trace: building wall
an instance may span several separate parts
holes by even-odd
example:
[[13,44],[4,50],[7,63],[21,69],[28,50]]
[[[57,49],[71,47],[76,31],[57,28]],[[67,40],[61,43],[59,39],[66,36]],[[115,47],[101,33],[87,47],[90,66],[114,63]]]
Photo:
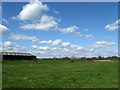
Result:
[[1,54],[0,57],[0,63],[2,60],[3,56]]
[[20,56],[8,55],[3,55],[3,60],[32,60],[36,59],[36,56]]

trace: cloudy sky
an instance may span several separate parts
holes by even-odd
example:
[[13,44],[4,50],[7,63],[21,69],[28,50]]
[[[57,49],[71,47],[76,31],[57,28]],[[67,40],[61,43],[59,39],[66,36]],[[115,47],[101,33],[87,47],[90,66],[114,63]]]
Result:
[[27,2],[29,3],[21,2],[7,2],[2,3],[2,24],[0,24],[0,32],[2,35],[2,43],[0,43],[1,46],[3,51],[16,52],[28,52],[38,56],[39,57],[63,57],[67,56],[69,57],[73,56],[78,57],[87,56],[85,57],[97,56],[101,55],[102,56],[108,56],[117,55],[118,53],[118,26],[117,26],[120,21],[119,19],[118,21],[118,3],[116,2],[112,3],[108,2],[108,3],[104,2],[100,3],[90,2],[92,3],[75,2],[77,3],[69,2],[41,2],[36,0],[33,2]]

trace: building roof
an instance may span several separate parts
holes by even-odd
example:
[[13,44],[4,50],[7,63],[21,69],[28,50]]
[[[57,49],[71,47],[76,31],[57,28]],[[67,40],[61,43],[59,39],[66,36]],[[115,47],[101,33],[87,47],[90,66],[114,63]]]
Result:
[[11,52],[0,52],[0,55],[8,55],[21,56],[36,56],[29,53],[23,53]]

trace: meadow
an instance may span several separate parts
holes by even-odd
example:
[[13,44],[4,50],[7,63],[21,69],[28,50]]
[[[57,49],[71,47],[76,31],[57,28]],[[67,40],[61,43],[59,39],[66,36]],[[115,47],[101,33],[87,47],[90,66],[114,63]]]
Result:
[[80,61],[70,62],[67,60],[40,60],[35,62],[33,61],[3,61],[2,82],[2,87],[5,88],[118,88],[118,62],[109,62],[91,61]]

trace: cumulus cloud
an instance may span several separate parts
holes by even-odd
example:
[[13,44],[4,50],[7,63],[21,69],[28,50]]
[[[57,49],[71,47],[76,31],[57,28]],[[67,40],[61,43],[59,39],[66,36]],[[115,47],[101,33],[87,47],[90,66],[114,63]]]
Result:
[[39,47],[35,45],[32,45],[32,49],[33,48],[37,50],[48,50],[51,49],[47,46],[45,47]]
[[111,36],[107,36],[109,37],[105,37],[105,39],[112,39],[114,37]]
[[[49,9],[49,7],[41,2],[41,1],[36,0],[36,1],[31,2],[28,4],[24,6],[23,7],[23,8],[17,17],[12,17],[12,19],[14,19],[18,18],[18,19],[27,21],[27,23],[24,24],[20,26],[21,29],[28,30],[43,30],[41,31],[55,30],[60,31],[64,34],[71,33],[75,33],[75,31],[79,29],[77,26],[72,26],[65,28],[58,28],[58,22],[62,21],[61,20],[56,18],[52,16],[47,15],[43,12],[46,11],[50,10]],[[60,12],[53,10],[54,13],[58,14]],[[28,22],[29,21],[35,21],[33,22]],[[81,36],[80,34],[79,36]]]
[[74,35],[78,37],[83,37],[83,35],[81,34],[77,35]]
[[9,41],[7,41],[3,43],[3,47],[11,47],[15,45],[16,44]]
[[75,32],[75,35],[73,36],[79,37],[83,37],[85,35],[83,35],[79,32]]
[[44,6],[41,1],[37,0],[35,0],[33,1],[28,4],[24,6],[23,7],[23,8],[17,17],[18,19],[23,20],[28,20],[32,21],[38,19],[42,16],[43,12],[44,11],[48,11],[49,10],[48,6],[44,4]]
[[88,40],[92,40],[93,39],[93,35],[89,34],[84,36],[86,37],[85,38]]
[[117,43],[113,42],[108,42],[102,41],[98,41],[94,44],[99,45],[115,45]]
[[108,56],[117,55],[118,53],[119,52],[108,49],[110,45],[111,46],[117,44],[114,42],[108,42],[102,41],[98,41],[96,42],[89,47],[89,49],[90,53],[88,54],[95,55],[100,56],[98,55],[103,56]]
[[84,29],[84,31],[88,31],[88,29]]
[[63,57],[67,56],[70,57],[74,56],[78,57],[87,56],[100,56],[98,55],[104,56],[117,55],[117,51],[109,50],[108,47],[112,45],[115,45],[115,42],[108,42],[102,41],[98,41],[87,47],[77,46],[79,45],[73,45],[68,42],[64,42],[60,39],[56,39],[56,40],[41,41],[40,44],[48,45],[43,47],[40,46],[32,45],[33,50],[34,48],[33,52],[37,55],[39,56],[37,57]]
[[12,17],[9,18],[13,20],[17,19],[18,18],[14,16]]
[[108,51],[109,51],[108,47],[116,44],[115,42],[110,42],[100,41],[96,41],[95,43],[90,46],[90,50],[93,50],[98,53],[105,52],[106,54],[105,50]]
[[55,18],[51,16],[45,15],[43,15],[39,21],[38,23],[27,24],[20,27],[23,29],[24,29],[28,30],[26,29],[35,30],[41,30],[45,31],[53,29],[51,28],[57,29],[58,24]]
[[42,41],[38,43],[50,45],[54,42],[51,40],[47,41]]
[[110,31],[114,31],[114,30],[118,29],[118,26],[106,25],[105,28],[106,29]]
[[4,34],[9,32],[9,29],[5,26],[0,24],[0,34]]
[[[72,45],[68,42],[63,42],[59,39],[55,40],[51,42],[51,40],[44,42],[46,41],[42,41],[39,43],[50,45],[45,47],[39,47],[35,45],[31,47],[33,47],[35,51],[33,52],[35,53],[39,56],[44,57],[55,57],[53,56],[58,57],[71,56],[76,55],[79,53],[76,51],[82,51],[80,52],[84,51],[84,48],[76,45]],[[84,53],[80,53],[81,55]],[[53,47],[48,47],[51,46]]]
[[63,28],[59,28],[60,31],[65,34],[69,33],[73,33],[77,30],[80,29],[76,26],[69,26],[71,27]]
[[46,41],[42,41],[38,43],[42,44],[49,45],[57,47],[69,47],[70,45],[70,43],[68,42],[64,43],[64,41],[63,43],[61,39],[57,39],[53,41],[52,40]]
[[2,44],[2,51],[5,52],[23,52],[24,50],[24,52],[28,49],[26,47],[22,47],[16,43],[14,42],[7,41],[3,43]]
[[17,40],[31,40],[33,42],[39,41],[40,40],[35,37],[37,36],[29,36],[21,34],[14,34],[12,33],[10,37],[10,39]]
[[[46,12],[43,11],[49,11],[49,7],[45,4],[44,5],[41,1],[37,0],[35,0],[31,2],[30,3],[25,5],[24,7],[23,5],[23,9],[22,9],[17,17],[12,17],[12,19],[17,19],[15,18],[26,21],[27,22],[23,24],[19,27],[22,29],[27,30],[40,30],[44,31],[53,30],[57,30],[58,26],[58,22],[60,22],[60,20],[52,16],[50,16],[44,13]],[[33,21],[31,22],[28,21]]]
[[59,12],[53,9],[53,11],[55,14],[59,14]]
[[2,19],[4,23],[8,24],[9,22],[4,18]]
[[115,20],[117,21],[111,24],[106,25],[105,28],[106,29],[110,31],[113,31],[118,29],[119,26],[120,28],[119,23],[120,25],[120,18],[119,20]]

